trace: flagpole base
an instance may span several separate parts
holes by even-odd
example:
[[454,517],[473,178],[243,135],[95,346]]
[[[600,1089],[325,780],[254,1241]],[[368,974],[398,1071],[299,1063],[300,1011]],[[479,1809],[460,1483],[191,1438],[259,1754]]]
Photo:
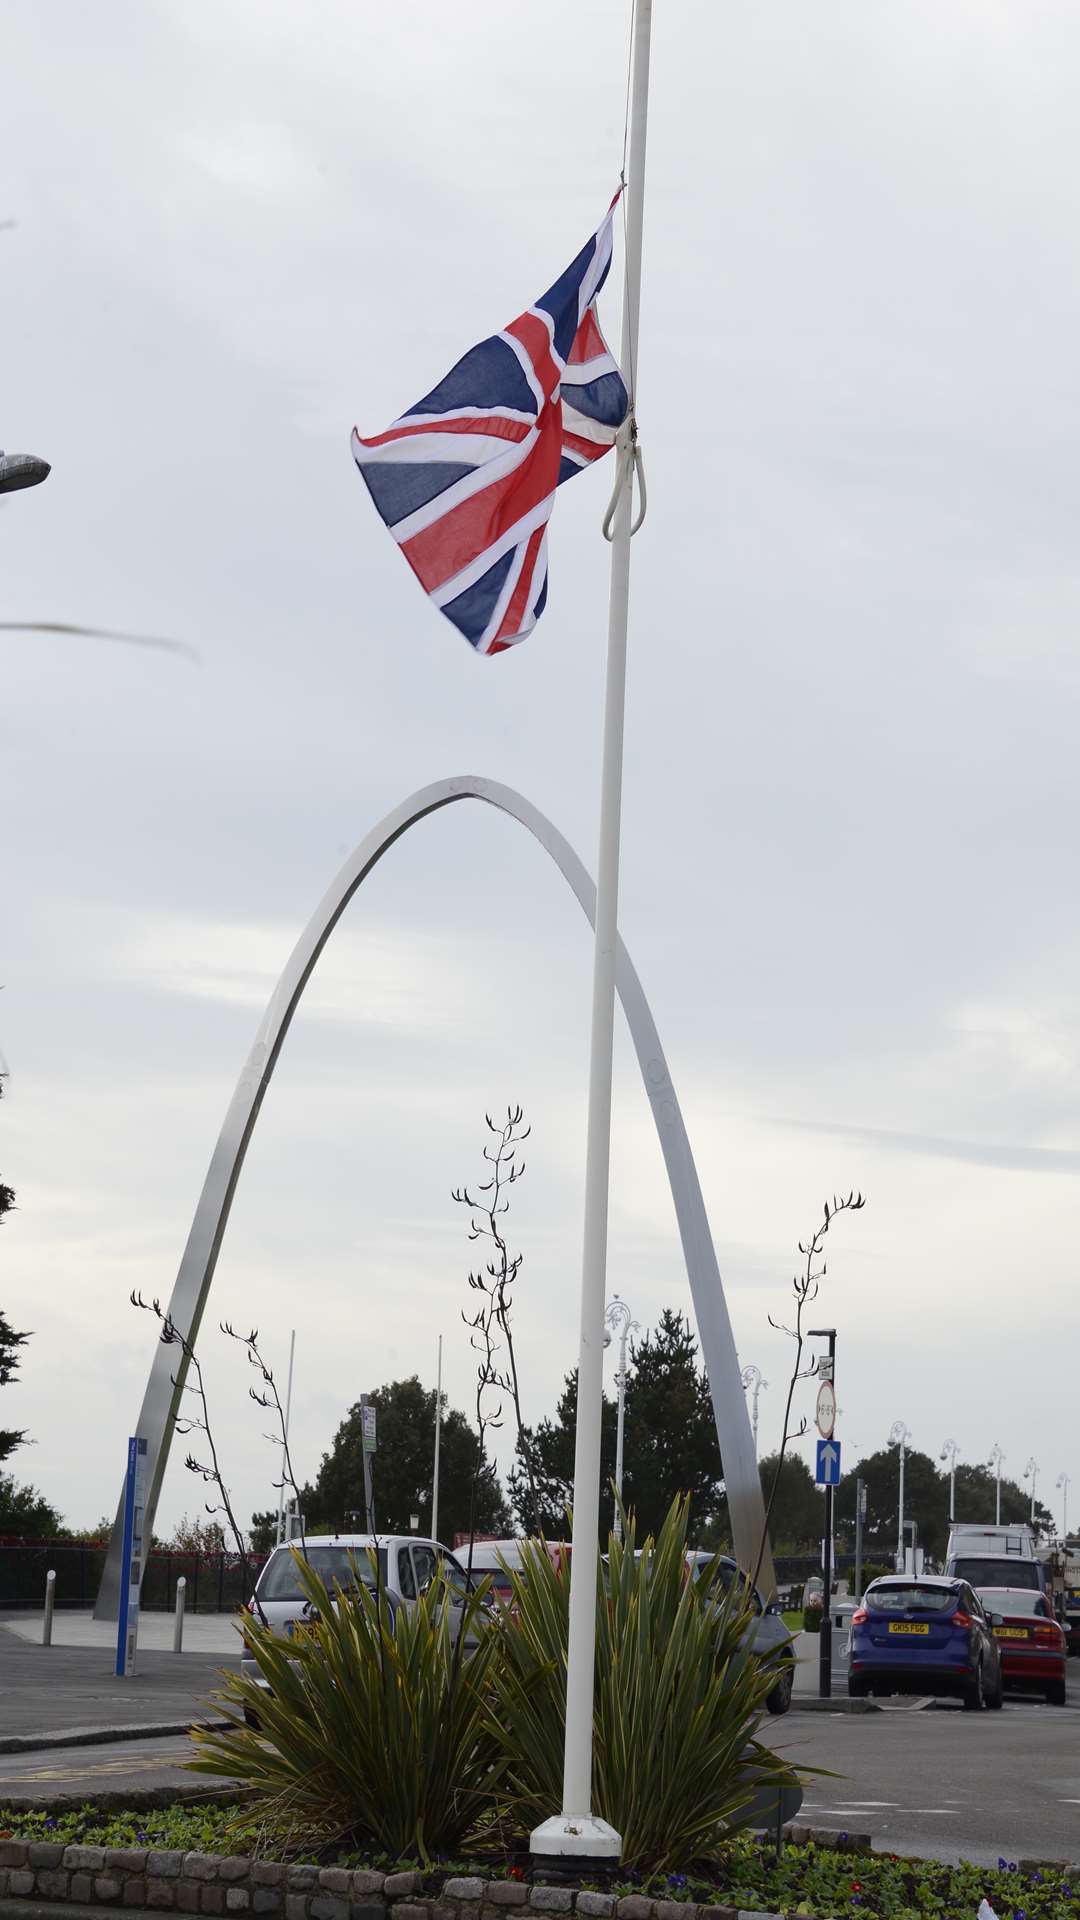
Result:
[[621,1853],[621,1837],[607,1822],[591,1814],[575,1815],[560,1814],[542,1823],[529,1837],[535,1879],[552,1884],[575,1886],[588,1879],[606,1882],[617,1868]]

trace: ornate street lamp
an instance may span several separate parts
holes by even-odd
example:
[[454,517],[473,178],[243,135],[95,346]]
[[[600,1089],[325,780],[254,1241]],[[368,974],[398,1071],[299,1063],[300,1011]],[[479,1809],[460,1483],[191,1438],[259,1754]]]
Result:
[[902,1571],[904,1566],[904,1489],[905,1457],[907,1444],[912,1436],[911,1431],[903,1421],[896,1421],[889,1432],[889,1444],[899,1446],[899,1511],[898,1530],[897,1571]]
[[764,1378],[759,1367],[751,1363],[744,1367],[741,1372],[741,1382],[744,1390],[752,1392],[751,1409],[751,1419],[755,1458],[758,1453],[758,1436],[759,1394],[762,1389],[767,1389],[769,1384]]
[[623,1477],[625,1388],[627,1380],[627,1342],[632,1331],[641,1331],[629,1307],[616,1293],[605,1312],[606,1333],[604,1339],[605,1346],[610,1345],[613,1333],[618,1333],[619,1353],[617,1376],[617,1427],[615,1481],[617,1497],[615,1504],[614,1530],[617,1540],[622,1540],[622,1523],[621,1502]]

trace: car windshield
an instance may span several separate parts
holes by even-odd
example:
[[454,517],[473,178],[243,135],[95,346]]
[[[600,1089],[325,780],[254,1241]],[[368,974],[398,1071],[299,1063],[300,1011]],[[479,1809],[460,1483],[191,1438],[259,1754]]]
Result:
[[1015,1559],[997,1560],[983,1558],[955,1559],[947,1569],[956,1579],[964,1581],[977,1588],[995,1586],[1019,1589],[1041,1590],[1036,1562],[1019,1562]]
[[[363,1547],[351,1549],[344,1546],[308,1544],[306,1555],[308,1564],[330,1588],[341,1588],[353,1585],[350,1558],[354,1559],[358,1575],[368,1586],[375,1586],[375,1576],[369,1549]],[[259,1599],[264,1602],[306,1599],[292,1552],[279,1550],[273,1554],[264,1569],[256,1589]],[[380,1582],[385,1584],[387,1575],[386,1548],[378,1548],[378,1574]]]
[[873,1587],[865,1594],[865,1605],[874,1611],[885,1612],[919,1611],[924,1612],[944,1612],[954,1609],[960,1596],[954,1588],[933,1586],[907,1582]]
[[1008,1590],[988,1588],[979,1588],[979,1597],[987,1611],[1005,1615],[1020,1615],[1046,1618],[1050,1617],[1050,1610],[1043,1594],[1030,1590]]
[[689,1559],[689,1568],[692,1579],[696,1581],[704,1577],[708,1578],[711,1584],[726,1592],[731,1588],[737,1578],[741,1579],[737,1568],[724,1559],[715,1557],[705,1553],[698,1553]]

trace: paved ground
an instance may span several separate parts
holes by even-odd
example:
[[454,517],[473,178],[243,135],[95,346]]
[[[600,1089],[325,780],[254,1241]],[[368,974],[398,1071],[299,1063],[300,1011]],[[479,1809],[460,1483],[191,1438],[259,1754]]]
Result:
[[142,1726],[206,1718],[206,1702],[217,1685],[220,1670],[238,1665],[238,1653],[229,1658],[220,1653],[186,1652],[181,1655],[140,1649],[134,1677],[118,1680],[113,1670],[113,1654],[108,1647],[53,1645],[47,1648],[29,1643],[4,1625],[0,1629],[0,1741],[9,1736],[46,1735],[69,1729]]
[[192,1742],[182,1735],[163,1738],[0,1755],[0,1798],[42,1799],[69,1794],[83,1796],[105,1792],[134,1791],[181,1786],[213,1789],[214,1783],[184,1770],[182,1762],[192,1755]]
[[[236,1649],[237,1635],[234,1614],[190,1614],[185,1617],[183,1631],[183,1652],[205,1655],[229,1655]],[[52,1641],[54,1647],[102,1648],[115,1653],[117,1628],[114,1622],[95,1621],[89,1612],[63,1610],[54,1614]],[[139,1628],[139,1647],[148,1651],[173,1651],[174,1617],[172,1613],[141,1613]],[[38,1613],[0,1617],[0,1628],[36,1646],[41,1646],[43,1615]]]

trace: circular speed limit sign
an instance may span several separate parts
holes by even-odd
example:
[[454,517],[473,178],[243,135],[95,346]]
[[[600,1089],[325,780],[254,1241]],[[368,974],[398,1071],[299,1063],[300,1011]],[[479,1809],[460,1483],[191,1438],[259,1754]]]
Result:
[[815,1418],[817,1428],[823,1439],[831,1439],[834,1430],[836,1414],[836,1403],[833,1385],[827,1381],[822,1381],[818,1389]]

